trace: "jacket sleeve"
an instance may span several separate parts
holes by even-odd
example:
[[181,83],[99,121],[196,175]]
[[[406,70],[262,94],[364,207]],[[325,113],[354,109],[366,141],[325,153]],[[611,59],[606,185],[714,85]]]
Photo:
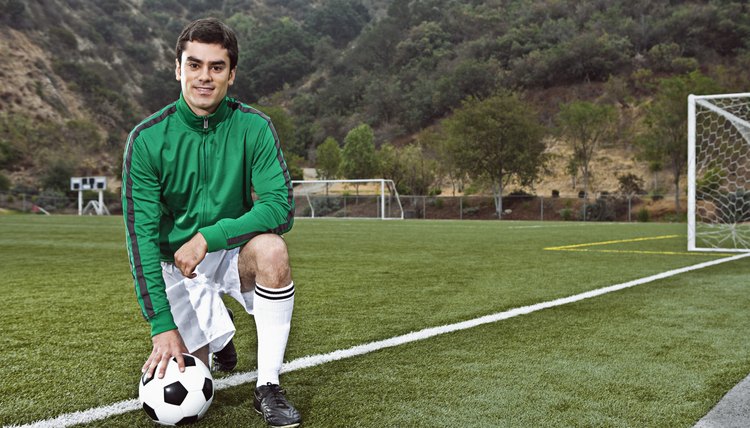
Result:
[[133,132],[128,140],[123,161],[122,198],[123,213],[126,229],[126,241],[137,299],[144,316],[150,323],[152,336],[168,330],[176,329],[167,298],[160,260],[159,237],[159,224],[161,216],[160,193],[160,185],[156,171],[150,161],[143,142],[136,137]]
[[284,234],[293,227],[294,205],[292,183],[276,132],[270,121],[266,117],[266,124],[258,134],[257,140],[248,142],[250,157],[250,169],[252,180],[252,186],[257,196],[252,209],[237,219],[222,219],[215,224],[200,229],[207,242],[209,252],[237,247],[244,244],[257,235],[263,233]]

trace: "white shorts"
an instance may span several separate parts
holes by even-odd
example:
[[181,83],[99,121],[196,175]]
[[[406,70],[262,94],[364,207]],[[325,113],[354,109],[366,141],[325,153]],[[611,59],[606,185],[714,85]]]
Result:
[[224,348],[234,335],[235,329],[222,299],[222,295],[229,295],[239,302],[248,313],[252,314],[254,292],[242,293],[238,269],[238,261],[239,247],[231,250],[224,250],[208,253],[202,262],[195,269],[196,277],[192,279],[184,277],[178,268],[173,263],[161,262],[162,272],[166,285],[166,294],[171,307],[171,312],[180,334],[189,352],[194,352],[207,344],[210,352],[215,352]]

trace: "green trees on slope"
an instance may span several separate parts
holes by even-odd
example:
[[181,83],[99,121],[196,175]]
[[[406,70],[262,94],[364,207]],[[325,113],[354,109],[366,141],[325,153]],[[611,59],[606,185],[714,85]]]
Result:
[[589,190],[590,165],[598,147],[602,142],[610,137],[617,117],[614,107],[607,105],[599,105],[585,101],[574,101],[561,106],[557,119],[560,134],[572,147],[572,156],[569,165],[574,165],[581,170],[584,182],[584,195],[588,198]]
[[473,179],[490,183],[494,195],[497,217],[502,218],[502,195],[505,187],[513,178],[523,185],[531,184],[539,175],[543,166],[545,145],[542,138],[544,133],[536,113],[531,106],[522,101],[517,95],[510,93],[500,93],[484,100],[469,97],[451,117],[443,122],[448,135],[449,149],[459,169]]
[[699,72],[693,72],[687,75],[664,78],[660,80],[657,92],[651,104],[646,107],[646,129],[638,141],[644,159],[653,162],[662,162],[669,165],[672,173],[675,198],[675,208],[680,211],[680,179],[687,166],[687,97],[691,94],[701,95],[721,92],[721,89],[716,82]]

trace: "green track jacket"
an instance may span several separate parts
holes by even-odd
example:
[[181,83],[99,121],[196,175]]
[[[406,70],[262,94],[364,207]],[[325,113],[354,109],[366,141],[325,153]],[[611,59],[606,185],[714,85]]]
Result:
[[[122,196],[127,245],[136,294],[144,316],[150,322],[152,335],[176,328],[166,295],[160,261],[173,261],[174,253],[199,231],[208,243],[208,252],[241,246],[260,233],[285,233],[292,227],[294,208],[292,184],[277,136],[269,118],[257,110],[227,97],[212,115],[202,117],[196,116],[181,96],[180,99],[152,115],[136,126],[129,136],[124,154]],[[255,192],[257,199],[253,201],[251,190]]]

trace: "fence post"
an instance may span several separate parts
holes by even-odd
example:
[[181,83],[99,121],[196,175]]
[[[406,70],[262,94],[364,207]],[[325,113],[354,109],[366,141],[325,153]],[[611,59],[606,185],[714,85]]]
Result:
[[543,221],[544,219],[544,197],[542,196],[540,196],[540,202],[541,210],[540,221]]
[[632,207],[631,203],[632,199],[632,195],[628,195],[628,222],[631,222],[631,215]]
[[583,220],[585,223],[586,219],[587,207],[587,203],[586,199],[584,199],[583,206]]

